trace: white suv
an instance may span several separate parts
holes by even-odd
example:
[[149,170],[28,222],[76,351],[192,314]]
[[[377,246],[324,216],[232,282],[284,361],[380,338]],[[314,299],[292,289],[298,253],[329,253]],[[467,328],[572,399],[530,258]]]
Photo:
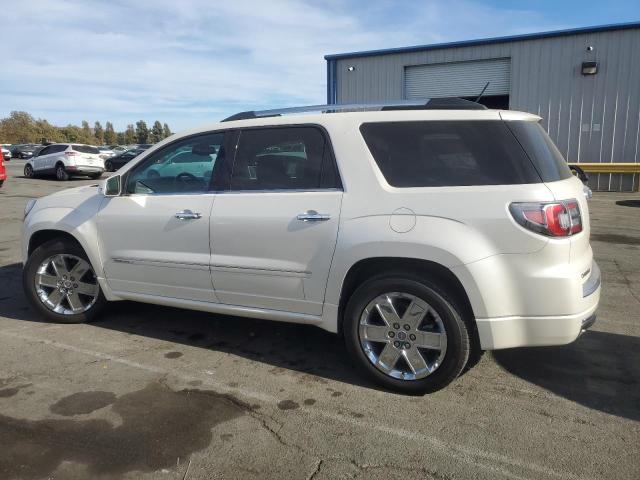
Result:
[[77,175],[88,176],[95,179],[99,178],[105,170],[104,161],[98,148],[89,145],[77,144],[52,144],[43,148],[26,163],[24,167],[24,176],[28,178],[32,178],[45,175],[55,175],[58,180],[67,180],[73,175]]
[[[575,178],[533,114],[488,110],[474,103],[453,99],[407,105],[314,107],[315,114],[290,115],[304,109],[242,113],[218,123],[170,137],[140,155],[101,186],[77,187],[27,204],[23,234],[24,288],[33,305],[48,319],[69,323],[90,320],[110,301],[131,300],[218,313],[311,324],[342,335],[353,359],[372,379],[389,388],[409,393],[428,392],[444,387],[480,358],[481,351],[526,346],[568,344],[594,322],[600,294],[600,274],[590,248],[588,207],[581,182]],[[180,153],[182,169],[157,169]]]

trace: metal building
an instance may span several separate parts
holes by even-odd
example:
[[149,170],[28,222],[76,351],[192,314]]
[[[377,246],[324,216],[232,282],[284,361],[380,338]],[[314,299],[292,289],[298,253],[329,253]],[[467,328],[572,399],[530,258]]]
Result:
[[600,190],[637,191],[640,183],[640,167],[640,22],[541,33],[383,50],[327,55],[327,85],[328,103],[357,103],[452,96],[475,99],[488,83],[481,102],[492,108],[506,108],[534,113],[543,118],[543,124],[569,163],[587,163],[592,188]]

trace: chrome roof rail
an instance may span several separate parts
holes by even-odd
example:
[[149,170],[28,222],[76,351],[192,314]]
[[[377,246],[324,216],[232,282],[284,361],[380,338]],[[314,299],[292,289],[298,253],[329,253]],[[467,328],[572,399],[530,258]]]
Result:
[[293,114],[314,112],[327,113],[370,111],[415,110],[429,110],[440,109],[449,110],[453,109],[458,110],[483,110],[487,108],[484,105],[460,98],[451,97],[449,98],[442,98],[411,100],[402,100],[390,102],[359,104],[337,104],[315,105],[256,111],[247,111],[238,113],[224,119],[223,122],[229,121],[261,118]]

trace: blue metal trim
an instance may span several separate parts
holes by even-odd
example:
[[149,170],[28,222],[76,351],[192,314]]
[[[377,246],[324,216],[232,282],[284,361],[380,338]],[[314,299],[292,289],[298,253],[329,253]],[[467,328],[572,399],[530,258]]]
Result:
[[356,58],[399,53],[407,53],[432,50],[483,45],[527,40],[531,40],[563,36],[593,33],[640,28],[640,22],[631,22],[629,23],[611,24],[607,25],[586,27],[527,34],[471,40],[434,44],[403,47],[337,54],[324,55],[325,60],[330,61],[335,61],[339,59]]

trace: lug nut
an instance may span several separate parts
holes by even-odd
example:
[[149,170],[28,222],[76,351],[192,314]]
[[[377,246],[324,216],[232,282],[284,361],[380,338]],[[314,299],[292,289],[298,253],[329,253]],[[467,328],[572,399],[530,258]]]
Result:
[[411,348],[411,344],[407,342],[404,343],[404,348],[408,349]]
[[395,332],[391,331],[389,331],[388,334],[389,337],[392,338],[395,336]]
[[63,279],[66,280],[67,278],[67,276],[65,275],[63,275]]
[[406,324],[403,327],[406,331],[410,330],[411,326],[410,328],[410,325]]
[[398,323],[394,323],[393,326],[393,328],[398,329],[400,328],[400,324]]
[[75,281],[75,279],[72,275],[70,278],[71,281]]
[[73,286],[73,288],[78,288],[78,284],[74,283]]
[[401,346],[401,342],[397,341],[395,341],[394,344],[395,347],[398,348]]
[[412,334],[410,334],[409,337],[412,341],[415,341],[416,339],[416,335]]

